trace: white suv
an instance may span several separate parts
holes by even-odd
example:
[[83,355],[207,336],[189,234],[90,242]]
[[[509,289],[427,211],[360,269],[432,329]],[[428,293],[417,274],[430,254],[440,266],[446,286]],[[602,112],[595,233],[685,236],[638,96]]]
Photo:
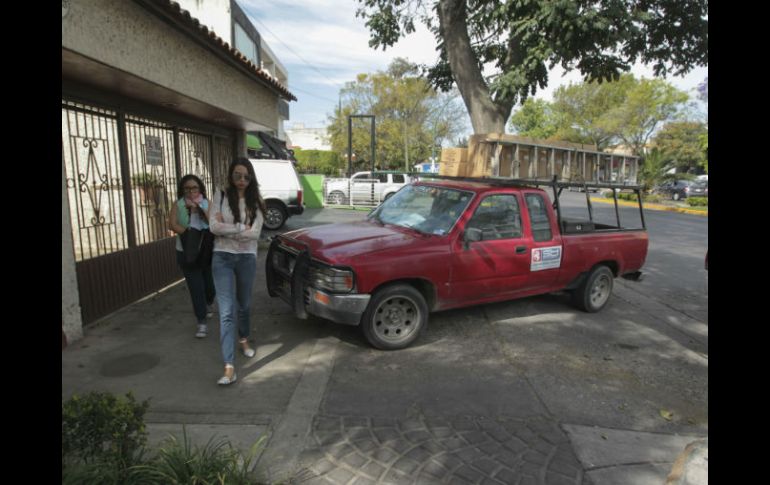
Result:
[[255,171],[259,185],[260,194],[265,201],[267,208],[267,215],[263,225],[265,229],[275,230],[281,228],[291,215],[302,214],[304,210],[302,186],[292,161],[283,159],[260,159],[250,158],[251,162]]

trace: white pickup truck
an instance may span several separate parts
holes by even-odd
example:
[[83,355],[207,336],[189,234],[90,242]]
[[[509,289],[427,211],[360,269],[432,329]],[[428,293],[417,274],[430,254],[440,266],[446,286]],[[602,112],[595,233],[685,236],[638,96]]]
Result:
[[356,173],[349,179],[345,178],[337,179],[327,179],[324,185],[325,200],[327,204],[376,205],[387,199],[404,186],[412,181],[409,175],[398,172],[388,172],[384,171],[378,172],[365,171]]

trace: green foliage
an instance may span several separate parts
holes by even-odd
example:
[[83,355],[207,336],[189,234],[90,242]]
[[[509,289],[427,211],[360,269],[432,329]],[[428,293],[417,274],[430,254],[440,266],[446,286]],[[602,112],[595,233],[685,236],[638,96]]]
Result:
[[135,174],[131,176],[132,183],[133,187],[146,186],[151,187],[158,186],[162,186],[163,184],[162,180],[154,174],[147,172],[142,172],[144,173]]
[[656,145],[669,159],[673,160],[678,171],[685,172],[690,172],[703,163],[703,136],[707,136],[706,126],[701,122],[680,121],[667,123],[656,135],[654,139]]
[[125,400],[108,393],[92,392],[82,396],[75,395],[62,403],[62,468],[69,464],[90,463],[98,461],[105,462],[118,469],[124,469],[132,465],[146,441],[146,433],[143,418],[149,404],[148,400],[138,404],[130,392],[126,394]]
[[666,173],[671,167],[671,160],[665,156],[664,152],[654,147],[643,159],[641,167],[639,172],[638,181],[645,191],[649,190],[658,185],[666,178]]
[[702,206],[708,207],[708,198],[706,197],[690,197],[686,199],[686,201],[690,206],[697,207],[704,207]]
[[522,136],[546,140],[555,135],[558,129],[556,120],[553,112],[552,105],[544,100],[529,98],[522,105],[519,110],[515,111],[510,121],[511,127],[514,132]]
[[251,470],[257,455],[264,443],[264,436],[252,445],[250,452],[245,455],[223,439],[210,438],[204,447],[193,446],[183,426],[183,437],[181,443],[173,436],[167,438],[156,456],[146,464],[136,468],[138,472],[144,473],[145,477],[154,477],[151,483],[166,484],[170,483],[187,484],[222,484],[245,485],[255,483]]
[[[379,169],[410,169],[413,165],[439,153],[441,149],[436,147],[460,134],[464,127],[466,116],[455,94],[439,94],[420,76],[418,68],[402,59],[394,59],[387,71],[370,74],[359,74],[356,81],[347,84],[341,92],[342,110],[337,110],[329,119],[329,132],[332,150],[340,156],[343,166],[347,171],[348,115],[374,115],[376,120],[375,129],[375,163]],[[353,171],[371,169],[371,152],[370,119],[352,118],[352,133]]]
[[193,446],[183,426],[183,438],[181,442],[172,436],[166,439],[154,456],[146,458],[146,433],[143,419],[150,402],[137,403],[131,393],[127,393],[125,399],[104,392],[92,392],[82,396],[75,396],[62,403],[62,484],[121,485],[212,484],[256,484],[252,471],[256,458],[264,444],[264,436],[251,447],[250,453],[245,454],[236,449],[226,440],[211,438],[204,447]]
[[348,167],[344,166],[343,160],[337,152],[320,150],[309,150],[295,149],[295,157],[298,163],[298,171],[301,173],[313,173],[329,175],[337,175],[339,170],[344,170]]
[[498,125],[497,131],[502,131],[512,107],[548,85],[548,70],[558,64],[567,71],[578,69],[586,80],[615,81],[636,62],[652,65],[655,76],[682,75],[699,66],[708,65],[708,0],[651,0],[643,2],[632,0],[574,2],[542,0],[456,2],[419,0],[359,0],[358,16],[364,18],[371,35],[369,45],[376,48],[393,46],[402,37],[414,31],[414,19],[422,20],[434,35],[439,52],[438,62],[427,70],[427,76],[434,87],[445,90],[456,84],[470,108],[475,132],[480,128]]

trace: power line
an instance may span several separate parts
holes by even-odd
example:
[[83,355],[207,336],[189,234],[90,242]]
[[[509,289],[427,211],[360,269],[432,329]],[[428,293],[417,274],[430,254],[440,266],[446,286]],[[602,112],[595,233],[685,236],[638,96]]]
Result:
[[322,76],[331,81],[336,85],[339,84],[318,69],[307,61],[290,47],[285,43],[275,34],[263,23],[255,17],[253,18],[268,32],[273,36],[276,41],[280,43],[285,47],[298,58],[306,65]]

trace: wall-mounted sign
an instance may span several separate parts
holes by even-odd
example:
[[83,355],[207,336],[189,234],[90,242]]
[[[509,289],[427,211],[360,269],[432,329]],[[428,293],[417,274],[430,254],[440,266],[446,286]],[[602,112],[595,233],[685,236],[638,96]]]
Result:
[[148,165],[163,166],[163,157],[162,146],[160,137],[151,136],[147,135],[145,139],[146,143],[145,145],[146,155],[146,164]]

